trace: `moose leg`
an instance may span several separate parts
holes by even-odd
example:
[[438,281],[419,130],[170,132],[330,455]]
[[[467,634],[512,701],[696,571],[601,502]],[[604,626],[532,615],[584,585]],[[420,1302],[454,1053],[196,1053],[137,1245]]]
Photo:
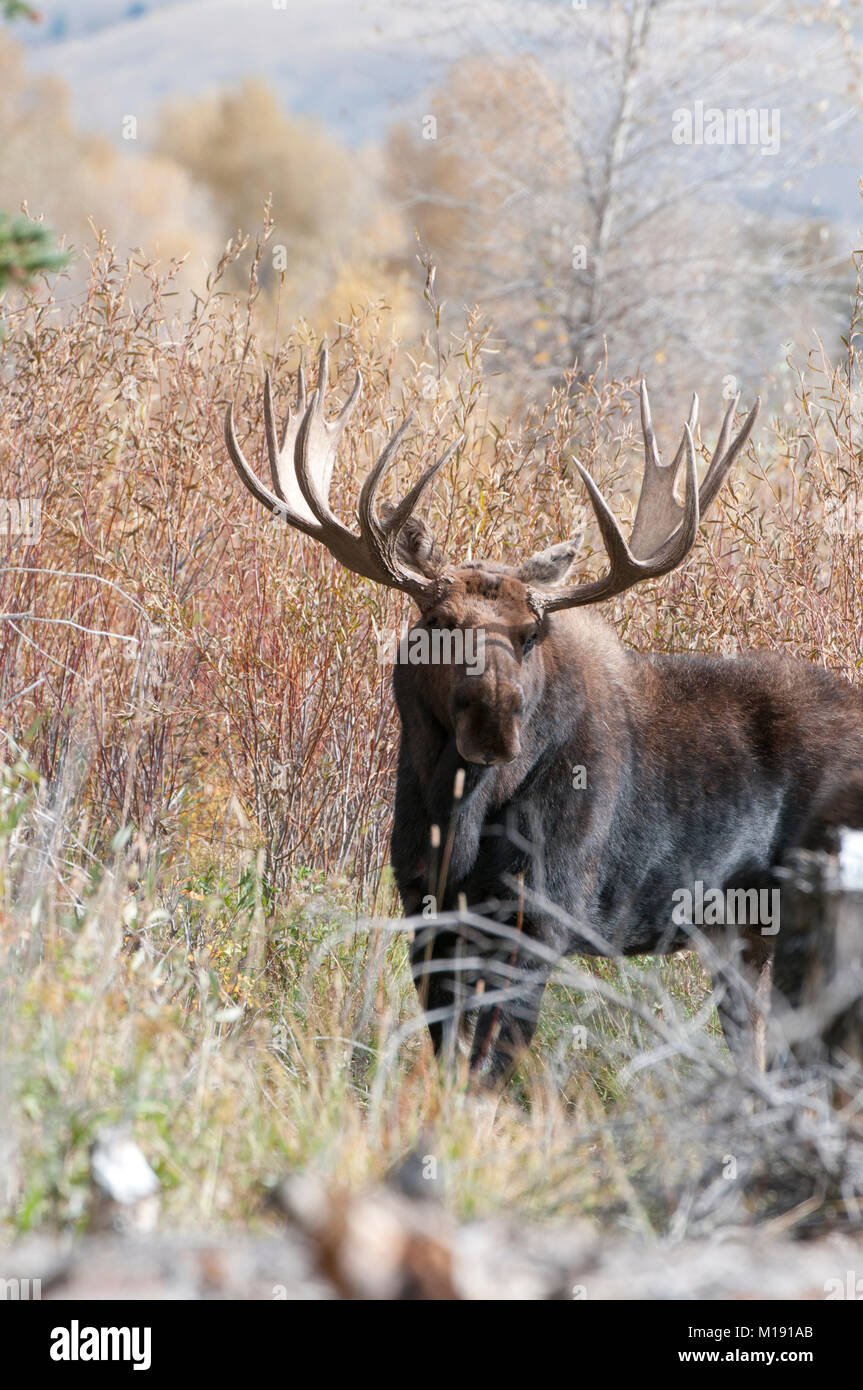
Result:
[[761,1072],[767,1067],[767,1031],[773,964],[772,948],[764,938],[753,933],[746,933],[732,940],[733,949],[728,960],[712,970],[711,977],[717,1003],[717,1011],[727,1044],[736,1062],[755,1066]]
[[499,1003],[483,1006],[479,1009],[471,1054],[471,1073],[485,1085],[495,1087],[505,1084],[515,1069],[520,1058],[529,1046],[536,1028],[547,977],[543,975],[522,983],[518,996]]
[[769,869],[746,868],[724,883],[728,914],[723,936],[712,942],[707,964],[711,974],[717,1010],[727,1044],[736,1062],[764,1071],[768,1064],[767,1041],[776,936],[780,928],[780,882]]
[[471,1074],[488,1087],[498,1087],[507,1081],[530,1044],[537,1025],[543,995],[549,976],[549,966],[531,957],[529,950],[517,949],[496,958],[484,967],[482,977],[483,991],[477,1011],[470,1063]]
[[431,920],[416,929],[410,952],[411,971],[421,1008],[424,1014],[436,1055],[450,1061],[454,1058],[458,1042],[466,1036],[469,1024],[466,1015],[467,999],[473,988],[467,962],[468,946],[459,932],[437,928]]
[[549,967],[532,959],[529,950],[517,949],[489,956],[488,943],[479,943],[473,933],[439,929],[430,923],[417,929],[411,949],[411,971],[436,1055],[451,1065],[460,1044],[465,1049],[471,1032],[470,1072],[485,1085],[496,1088],[507,1080],[533,1038]]

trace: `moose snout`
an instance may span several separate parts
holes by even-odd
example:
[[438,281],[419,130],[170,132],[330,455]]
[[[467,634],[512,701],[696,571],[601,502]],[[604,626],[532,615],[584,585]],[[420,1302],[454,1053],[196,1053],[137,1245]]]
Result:
[[457,692],[454,702],[454,724],[457,747],[460,754],[466,761],[486,766],[513,762],[521,753],[521,721],[525,703],[522,691],[517,685],[508,685],[493,691]]

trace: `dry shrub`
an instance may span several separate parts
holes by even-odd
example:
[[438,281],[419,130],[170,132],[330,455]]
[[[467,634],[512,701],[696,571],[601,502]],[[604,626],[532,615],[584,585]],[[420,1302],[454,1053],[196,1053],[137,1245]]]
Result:
[[[122,265],[99,243],[88,292],[63,315],[51,299],[9,314],[0,375],[0,447],[7,497],[42,499],[40,540],[5,539],[1,572],[0,694],[7,769],[2,803],[3,947],[7,963],[6,1082],[14,1091],[14,1208],[19,1228],[48,1217],[77,1221],[88,1137],[106,1115],[134,1121],[177,1193],[172,1209],[193,1221],[249,1214],[257,1186],[291,1160],[318,1163],[353,1180],[380,1169],[420,1138],[450,1162],[460,1211],[515,1204],[532,1213],[606,1209],[661,1228],[675,1216],[685,1155],[669,1116],[691,1113],[685,1068],[702,1064],[680,1043],[685,1071],[657,1080],[674,1047],[643,1088],[620,1142],[606,1111],[628,1103],[627,1065],[650,1045],[651,985],[635,1026],[612,997],[596,1031],[613,1045],[588,1062],[566,1050],[563,999],[583,1003],[589,977],[569,974],[545,1010],[545,1049],[523,1068],[522,1089],[491,1125],[478,1121],[460,1086],[442,1086],[424,1044],[397,929],[357,927],[357,908],[385,913],[396,906],[385,868],[397,724],[376,640],[407,616],[407,602],[340,570],[320,548],[263,515],[234,476],[220,437],[230,399],[250,461],[264,474],[261,379],[270,356],[256,320],[256,274],[245,303],[225,298],[220,283],[234,246],[188,314],[176,311],[172,283],[146,264]],[[617,603],[612,617],[627,640],[642,648],[723,650],[757,644],[790,650],[859,680],[861,593],[860,433],[854,320],[848,359],[836,368],[817,355],[797,376],[796,400],[778,421],[765,421],[685,570]],[[450,554],[505,556],[568,534],[583,512],[570,461],[575,452],[631,515],[635,412],[631,384],[603,377],[567,383],[520,421],[496,420],[488,373],[495,360],[490,328],[473,315],[459,341],[397,353],[378,305],[339,325],[332,342],[331,401],[343,401],[358,368],[365,386],[334,483],[334,505],[344,516],[392,425],[418,403],[418,423],[391,485],[401,494],[427,454],[463,432],[464,441],[428,512]],[[706,1020],[699,972],[678,961],[666,966],[661,1006]],[[318,346],[310,327],[300,323],[271,358],[281,410],[291,398],[296,362]],[[633,967],[596,965],[597,988],[633,995]],[[147,296],[132,293],[133,275],[147,280]],[[716,1072],[712,1053],[700,1086]]]

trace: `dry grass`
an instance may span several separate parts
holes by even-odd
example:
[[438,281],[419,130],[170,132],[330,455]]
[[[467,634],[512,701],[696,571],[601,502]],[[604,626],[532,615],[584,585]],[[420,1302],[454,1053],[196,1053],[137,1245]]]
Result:
[[[222,416],[230,399],[253,462],[263,446],[260,382],[271,353],[256,324],[254,275],[247,303],[223,297],[219,270],[192,311],[180,317],[169,279],[126,266],[98,245],[88,294],[63,312],[46,296],[10,315],[0,349],[0,447],[6,496],[43,499],[39,543],[7,538],[0,568],[0,702],[5,770],[0,814],[3,980],[3,1218],[8,1232],[84,1220],[87,1149],[103,1122],[130,1122],[166,1186],[166,1220],[194,1226],[267,1218],[262,1194],[287,1168],[311,1166],[353,1184],[382,1173],[414,1146],[439,1159],[449,1201],[460,1214],[506,1209],[544,1218],[588,1212],[660,1234],[697,1225],[730,1142],[706,1104],[729,1084],[700,969],[686,957],[647,970],[643,961],[566,970],[549,995],[537,1046],[496,1114],[438,1075],[419,1023],[386,860],[397,728],[385,668],[376,661],[376,634],[399,625],[406,603],[338,570],[325,553],[261,515],[236,480],[221,443]],[[813,354],[781,419],[760,421],[757,442],[685,570],[616,605],[610,616],[628,641],[642,648],[724,650],[780,646],[860,681],[863,574],[858,360],[854,347],[838,367]],[[453,553],[498,554],[566,535],[582,506],[568,461],[575,451],[630,511],[635,415],[631,384],[598,377],[569,386],[514,421],[496,416],[489,329],[474,318],[456,345],[428,340],[411,356],[388,341],[385,309],[372,305],[341,326],[331,344],[336,401],[359,366],[366,386],[335,489],[344,510],[394,421],[419,402],[419,423],[394,482],[398,492],[425,453],[463,432],[466,439],[433,505],[437,531]],[[299,324],[272,359],[285,402],[299,352],[314,351],[312,330]]]

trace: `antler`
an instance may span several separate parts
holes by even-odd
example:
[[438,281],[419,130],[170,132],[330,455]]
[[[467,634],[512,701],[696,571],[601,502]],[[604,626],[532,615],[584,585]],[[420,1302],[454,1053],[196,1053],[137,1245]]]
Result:
[[328,371],[328,352],[325,344],[319,355],[317,389],[307,405],[304,372],[300,367],[296,413],[289,409],[280,444],[275,421],[270,374],[266,373],[264,393],[265,433],[273,490],[266,487],[248,464],[237,441],[231,404],[226,411],[225,438],[230,458],[245,485],[258,501],[297,529],[323,543],[340,563],[357,574],[411,594],[420,604],[431,596],[439,582],[407,566],[397,551],[400,535],[429,483],[451,458],[459,439],[425,471],[406,497],[383,518],[375,512],[375,497],[411,421],[409,416],[388,442],[362,487],[358,507],[359,537],[337,520],[329,505],[329,490],[340,439],[361,392],[361,379],[358,372],[350,396],[334,420],[329,422],[323,417]]
[[[693,431],[697,421],[698,397],[694,394],[688,422],[684,426],[680,445],[670,465],[663,465],[652,426],[646,383],[641,381],[641,420],[645,451],[645,471],[630,543],[626,543],[618,524],[592,478],[582,464],[574,461],[587,489],[610,562],[609,573],[601,579],[547,595],[534,595],[545,612],[594,603],[620,594],[637,583],[670,572],[681,564],[695,544],[700,518],[717,495],[729,471],[748,440],[761,404],[758,397],[743,425],[729,447],[729,440],[739,393],[727,408],[717,444],[703,483],[698,488]],[[682,460],[685,464],[684,500],[682,506],[674,496],[675,482]]]

